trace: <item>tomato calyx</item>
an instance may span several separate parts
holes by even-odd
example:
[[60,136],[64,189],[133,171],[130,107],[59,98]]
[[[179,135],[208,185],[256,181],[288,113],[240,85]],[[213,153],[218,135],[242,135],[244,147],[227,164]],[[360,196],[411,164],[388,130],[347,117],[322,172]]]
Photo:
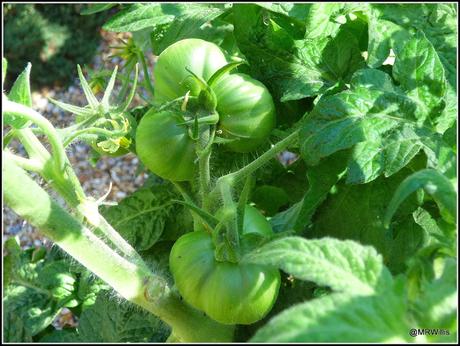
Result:
[[218,70],[211,76],[207,82],[210,87],[211,87],[221,78],[226,74],[230,72],[234,69],[242,64],[247,64],[247,62],[243,60],[239,61],[235,61],[231,62],[226,65],[225,65]]
[[[238,212],[238,209],[233,207],[223,207],[216,212],[216,216],[219,222],[213,229],[211,233],[214,249],[214,253],[216,261],[221,262],[239,263],[242,257],[253,250],[272,239],[274,235],[268,222],[262,214],[256,209],[249,205],[245,205],[244,212]],[[238,231],[236,240],[232,236],[229,226],[231,222],[236,222]]]
[[[185,66],[185,70],[190,74],[181,84],[189,90],[184,97],[184,101],[181,108],[185,111],[189,100],[195,100],[196,103],[199,109],[202,109],[211,114],[210,115],[198,117],[196,114],[193,119],[183,123],[187,125],[197,121],[199,117],[198,124],[204,124],[213,125],[219,123],[219,115],[216,110],[217,104],[217,97],[212,88],[213,84],[214,84],[225,75],[240,65],[247,62],[243,61],[234,61],[225,65],[216,71],[207,81],[193,72],[192,70]],[[197,97],[190,96],[191,93],[198,93]]]

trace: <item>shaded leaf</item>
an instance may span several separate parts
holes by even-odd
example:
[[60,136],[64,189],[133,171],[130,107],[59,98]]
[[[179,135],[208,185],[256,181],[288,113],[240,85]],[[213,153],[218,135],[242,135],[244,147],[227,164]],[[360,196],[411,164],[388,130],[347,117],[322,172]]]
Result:
[[411,194],[417,190],[422,188],[434,198],[441,210],[446,212],[446,216],[449,221],[455,222],[456,218],[456,202],[457,194],[455,189],[451,182],[447,178],[437,171],[433,169],[425,169],[414,173],[406,178],[398,187],[392,199],[389,204],[385,217],[385,225],[388,226],[395,212],[403,201]]

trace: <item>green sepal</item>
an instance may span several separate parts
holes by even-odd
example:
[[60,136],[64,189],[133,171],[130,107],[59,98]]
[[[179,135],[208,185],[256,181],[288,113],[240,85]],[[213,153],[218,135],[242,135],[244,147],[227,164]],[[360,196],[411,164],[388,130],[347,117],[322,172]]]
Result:
[[[30,74],[32,65],[29,62],[26,67],[17,78],[12,87],[8,95],[8,100],[19,103],[28,107],[32,107],[32,100],[30,84]],[[19,116],[15,115],[11,115],[5,112],[3,113],[4,123],[10,125],[14,128],[19,129],[24,128],[30,126],[31,122]]]
[[237,61],[231,62],[217,70],[209,79],[207,83],[211,88],[221,77],[230,72],[237,67],[242,64],[247,64],[247,62],[243,60],[241,61]]
[[215,111],[217,104],[217,98],[215,94],[206,81],[197,75],[192,71],[186,67],[186,69],[190,74],[191,76],[185,80],[186,86],[194,93],[198,93],[198,103],[205,109],[212,112]]

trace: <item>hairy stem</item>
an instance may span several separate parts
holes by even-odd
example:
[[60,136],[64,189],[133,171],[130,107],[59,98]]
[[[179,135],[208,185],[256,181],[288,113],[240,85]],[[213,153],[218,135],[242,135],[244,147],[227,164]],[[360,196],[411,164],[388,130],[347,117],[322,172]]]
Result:
[[237,207],[237,221],[238,230],[242,235],[243,230],[244,220],[246,207],[249,197],[253,181],[254,181],[254,176],[252,175],[248,175],[246,179],[246,181],[242,191],[241,192]]
[[206,197],[209,192],[211,179],[210,170],[210,159],[212,152],[212,146],[215,134],[215,128],[216,127],[212,126],[209,131],[204,131],[200,137],[198,146],[197,151],[199,163],[199,173],[200,189],[201,205],[204,210],[209,211],[209,207],[206,203]]
[[119,93],[118,98],[118,103],[121,103],[125,98],[127,94],[129,85],[131,72],[132,72],[136,64],[136,62],[134,59],[130,60],[129,60],[125,66],[126,71],[127,70],[126,74],[128,78],[123,79],[122,86]]
[[224,182],[220,185],[221,189],[221,193],[225,209],[231,212],[231,216],[226,223],[227,229],[226,235],[226,239],[230,244],[230,255],[235,262],[238,262],[239,258],[240,249],[237,218],[236,205],[233,200],[232,191],[231,185]]
[[84,216],[88,223],[92,226],[96,228],[104,234],[110,241],[114,246],[130,259],[134,262],[140,266],[146,266],[145,262],[144,262],[140,256],[130,244],[112,227],[98,211],[98,204],[94,201],[88,199],[83,202],[77,206],[78,211]]
[[74,132],[68,137],[65,140],[63,144],[65,148],[66,147],[76,138],[82,135],[83,134],[93,134],[106,136],[110,138],[111,137],[118,135],[123,135],[126,133],[123,131],[117,131],[104,129],[95,127],[91,127],[91,128],[82,129]]
[[14,129],[14,134],[24,147],[30,159],[35,159],[39,161],[43,164],[51,159],[51,155],[43,145],[38,139],[33,132],[32,128],[26,128],[22,129]]
[[275,155],[284,150],[294,143],[297,139],[298,134],[300,130],[296,130],[288,136],[282,140],[277,143],[272,147],[256,159],[244,167],[239,170],[220,177],[217,181],[213,189],[209,195],[209,201],[206,203],[214,203],[221,189],[221,184],[228,184],[231,186],[245,178],[249,175],[253,173],[275,157]]

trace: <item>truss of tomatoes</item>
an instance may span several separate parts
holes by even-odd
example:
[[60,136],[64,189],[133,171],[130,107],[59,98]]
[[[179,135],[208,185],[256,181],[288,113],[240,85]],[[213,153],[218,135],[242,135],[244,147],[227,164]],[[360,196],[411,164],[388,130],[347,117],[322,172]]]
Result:
[[[270,93],[262,83],[245,74],[228,72],[216,79],[210,87],[216,96],[216,108],[219,118],[217,125],[219,135],[229,141],[224,144],[229,150],[237,152],[249,152],[254,150],[266,140],[275,124],[275,107]],[[195,141],[190,137],[188,128],[183,126],[184,120],[180,112],[169,110],[159,111],[153,108],[141,119],[136,132],[136,153],[145,166],[160,177],[173,181],[183,181],[192,180],[196,171],[196,158]],[[189,94],[197,97],[201,89],[196,85],[188,83],[192,72],[204,81],[209,81],[214,74],[229,63],[221,49],[215,44],[199,39],[185,39],[172,44],[160,54],[154,70],[155,92],[154,98],[156,103],[164,104]]]

